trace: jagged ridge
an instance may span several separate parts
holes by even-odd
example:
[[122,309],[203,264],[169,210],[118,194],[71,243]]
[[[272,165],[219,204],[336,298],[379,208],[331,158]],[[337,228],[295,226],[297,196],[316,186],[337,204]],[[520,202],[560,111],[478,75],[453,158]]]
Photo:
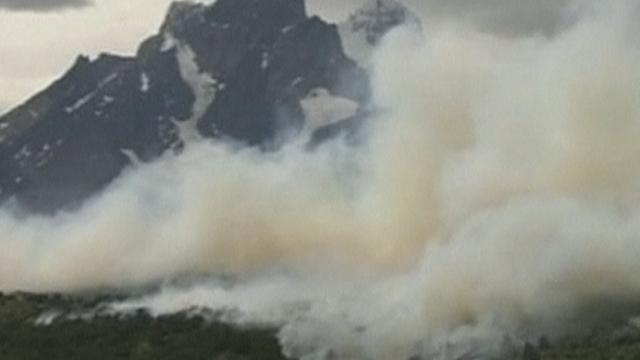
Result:
[[[104,54],[93,60],[80,56],[67,73],[42,92],[0,118],[0,200],[13,198],[31,210],[48,211],[75,206],[110,183],[129,164],[153,160],[167,151],[180,151],[185,142],[200,137],[223,137],[266,149],[278,148],[283,128],[289,133],[314,130],[328,120],[329,129],[318,129],[318,135],[310,136],[314,141],[323,140],[342,129],[353,130],[354,120],[347,121],[348,127],[331,123],[341,119],[323,119],[312,127],[305,126],[305,114],[309,114],[302,101],[315,89],[323,89],[326,96],[313,106],[320,107],[334,103],[366,105],[370,93],[366,72],[346,55],[337,26],[307,15],[304,0],[218,0],[212,6],[182,1],[172,4],[159,32],[142,42],[134,58]],[[374,13],[366,7],[351,18],[369,36],[371,30],[381,34],[401,22],[399,9],[394,1],[385,0],[390,12]]]

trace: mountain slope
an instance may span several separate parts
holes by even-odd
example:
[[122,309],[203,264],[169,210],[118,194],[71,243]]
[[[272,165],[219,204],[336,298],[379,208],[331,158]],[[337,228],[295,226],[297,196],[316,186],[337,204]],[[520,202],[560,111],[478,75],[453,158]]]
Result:
[[269,148],[277,147],[282,134],[295,133],[304,127],[304,112],[299,102],[315,88],[327,89],[332,95],[363,104],[368,96],[367,74],[344,54],[337,28],[316,17],[307,16],[303,0],[220,0],[212,5],[178,2],[172,5],[159,32],[142,43],[135,57],[122,57],[105,54],[93,60],[81,56],[67,73],[49,87],[0,119],[0,199],[14,197],[30,210],[49,211],[76,205],[108,184],[130,163],[154,159],[166,151],[179,151],[186,141],[203,136],[230,138],[241,143]]
[[[135,56],[127,57],[103,54],[94,59],[81,56],[61,78],[22,105],[0,117],[0,202],[11,199],[30,210],[47,212],[74,207],[106,186],[130,164],[151,161],[166,152],[179,152],[186,142],[205,137],[230,139],[239,143],[268,150],[276,149],[291,136],[302,133],[314,146],[343,132],[354,133],[366,117],[369,91],[367,71],[369,52],[391,28],[408,21],[416,23],[418,19],[397,0],[371,0],[339,27],[307,14],[303,0],[219,0],[211,5],[188,2],[173,2],[158,33],[143,41]],[[359,54],[353,46],[367,49]]]

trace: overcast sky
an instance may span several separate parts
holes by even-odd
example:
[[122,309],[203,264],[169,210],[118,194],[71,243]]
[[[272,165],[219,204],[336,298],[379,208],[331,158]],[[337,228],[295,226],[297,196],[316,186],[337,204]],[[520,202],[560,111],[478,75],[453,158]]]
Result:
[[[0,33],[2,37],[0,44],[0,113],[18,104],[62,74],[72,63],[78,54],[95,55],[103,51],[129,55],[135,50],[139,42],[156,31],[172,0],[0,0]],[[588,1],[583,0],[403,0],[422,15],[428,23],[438,22],[435,18],[442,19],[453,17],[479,23],[483,27],[504,29],[508,32],[532,31],[541,27],[552,28],[558,24],[558,9],[571,2]],[[307,0],[309,11],[333,21],[340,21],[366,0]]]

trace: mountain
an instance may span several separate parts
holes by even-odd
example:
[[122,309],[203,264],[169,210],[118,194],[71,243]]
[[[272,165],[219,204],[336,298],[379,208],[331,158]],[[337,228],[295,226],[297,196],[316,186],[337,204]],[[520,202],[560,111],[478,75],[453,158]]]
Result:
[[[29,210],[46,212],[75,206],[107,185],[132,163],[151,161],[167,151],[179,152],[187,141],[198,137],[223,138],[268,150],[275,149],[292,134],[308,132],[309,138],[320,140],[340,131],[342,117],[349,120],[343,124],[352,124],[362,117],[369,97],[367,72],[345,53],[338,27],[306,13],[304,0],[219,0],[211,5],[188,2],[174,2],[158,32],[141,43],[135,56],[127,57],[104,53],[93,59],[81,55],[62,77],[23,104],[0,117],[0,201],[12,198]],[[376,34],[398,24],[400,20],[387,21],[382,12],[358,22],[367,32],[354,31],[353,36]]]

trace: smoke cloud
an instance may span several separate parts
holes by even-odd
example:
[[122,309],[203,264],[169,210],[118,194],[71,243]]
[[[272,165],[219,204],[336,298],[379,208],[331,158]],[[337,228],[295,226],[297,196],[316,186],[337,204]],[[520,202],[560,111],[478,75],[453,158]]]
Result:
[[35,11],[39,12],[50,11],[57,11],[72,8],[79,8],[91,5],[91,0],[0,0],[0,10],[3,9],[14,11]]
[[534,34],[553,34],[570,24],[582,7],[590,5],[591,1],[587,0],[541,0],[537,1],[515,0],[489,0],[480,2],[471,0],[406,0],[407,4],[411,6],[423,16],[426,24],[440,23],[444,21],[462,21],[472,24],[480,30],[512,36],[524,36]]
[[117,312],[141,306],[159,314],[201,306],[223,311],[225,320],[240,323],[265,323],[281,327],[280,339],[287,354],[314,360],[330,353],[340,358],[402,359],[417,355],[504,351],[505,340],[522,341],[539,336],[564,335],[595,315],[627,317],[640,301],[640,159],[640,49],[634,36],[637,7],[632,1],[582,9],[575,22],[553,35],[514,37],[490,33],[450,20],[422,35],[403,28],[390,34],[375,55],[375,102],[383,111],[370,120],[367,144],[353,150],[337,140],[309,153],[296,142],[273,154],[202,141],[190,144],[181,156],[168,155],[153,163],[134,168],[79,211],[45,218],[20,214],[7,207],[0,214],[0,290],[71,291],[137,286],[189,274],[210,276],[189,285],[171,285],[152,295],[112,305]]

